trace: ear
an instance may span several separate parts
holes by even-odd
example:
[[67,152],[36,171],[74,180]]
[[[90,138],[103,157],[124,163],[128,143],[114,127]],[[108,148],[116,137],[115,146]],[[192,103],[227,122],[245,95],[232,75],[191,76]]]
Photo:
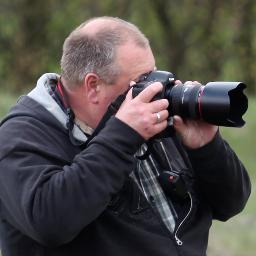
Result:
[[84,85],[86,92],[86,96],[89,102],[97,104],[99,100],[99,89],[100,79],[97,75],[93,73],[88,73],[90,74],[87,74],[84,80]]

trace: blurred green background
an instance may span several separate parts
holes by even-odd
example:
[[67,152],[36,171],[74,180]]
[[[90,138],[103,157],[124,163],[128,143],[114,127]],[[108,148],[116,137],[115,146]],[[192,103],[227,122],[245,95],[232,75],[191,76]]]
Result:
[[250,0],[171,0],[107,0],[101,1],[93,0],[11,0],[0,0],[0,117],[2,118],[20,94],[26,93],[34,86],[37,79],[44,72],[59,72],[59,63],[63,41],[71,30],[90,17],[108,15],[126,19],[136,24],[150,40],[152,48],[155,54],[158,69],[172,71],[179,80],[197,80],[202,82],[226,80],[227,81],[244,81],[247,85],[246,93],[249,98],[249,108],[244,117],[246,124],[243,128],[221,128],[222,134],[235,150],[249,171],[253,184],[251,197],[244,211],[239,215],[225,223],[214,222],[210,235],[208,256],[254,256],[256,251],[256,206],[254,202],[256,198],[254,165],[256,140],[254,133],[256,126],[255,116],[256,110],[255,96],[256,66],[256,1]]

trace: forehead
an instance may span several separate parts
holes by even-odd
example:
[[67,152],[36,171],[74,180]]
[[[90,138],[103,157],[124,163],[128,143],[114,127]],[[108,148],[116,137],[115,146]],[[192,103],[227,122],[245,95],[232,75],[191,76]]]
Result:
[[142,47],[138,46],[131,42],[119,47],[117,50],[117,54],[116,59],[118,64],[121,68],[123,72],[130,76],[131,80],[136,78],[142,74],[151,71],[155,68],[155,59],[153,55],[152,51],[150,47]]

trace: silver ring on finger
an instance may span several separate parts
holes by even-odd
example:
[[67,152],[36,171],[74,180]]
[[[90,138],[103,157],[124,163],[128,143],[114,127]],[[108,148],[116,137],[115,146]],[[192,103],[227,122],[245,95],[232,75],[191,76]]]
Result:
[[157,112],[156,115],[157,120],[156,123],[159,123],[161,120],[161,116],[159,112]]

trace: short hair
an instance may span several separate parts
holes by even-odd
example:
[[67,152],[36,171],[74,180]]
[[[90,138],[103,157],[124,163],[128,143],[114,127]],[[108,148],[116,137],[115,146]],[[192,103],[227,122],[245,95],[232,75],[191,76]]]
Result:
[[[127,42],[132,40],[134,44],[142,48],[145,48],[149,46],[148,40],[145,36],[136,26],[131,23],[118,18],[110,17],[103,17],[93,18],[83,23],[72,32],[66,39],[63,46],[63,52],[61,60],[61,75],[70,87],[81,84],[87,74],[92,72],[97,74],[102,80],[108,84],[114,83],[118,75],[120,75],[122,71],[115,61],[116,59],[116,51],[119,46],[123,45]],[[104,25],[94,32],[83,29],[85,25],[95,20],[100,20],[105,21],[111,21],[112,26],[108,26],[108,22],[103,23]]]

